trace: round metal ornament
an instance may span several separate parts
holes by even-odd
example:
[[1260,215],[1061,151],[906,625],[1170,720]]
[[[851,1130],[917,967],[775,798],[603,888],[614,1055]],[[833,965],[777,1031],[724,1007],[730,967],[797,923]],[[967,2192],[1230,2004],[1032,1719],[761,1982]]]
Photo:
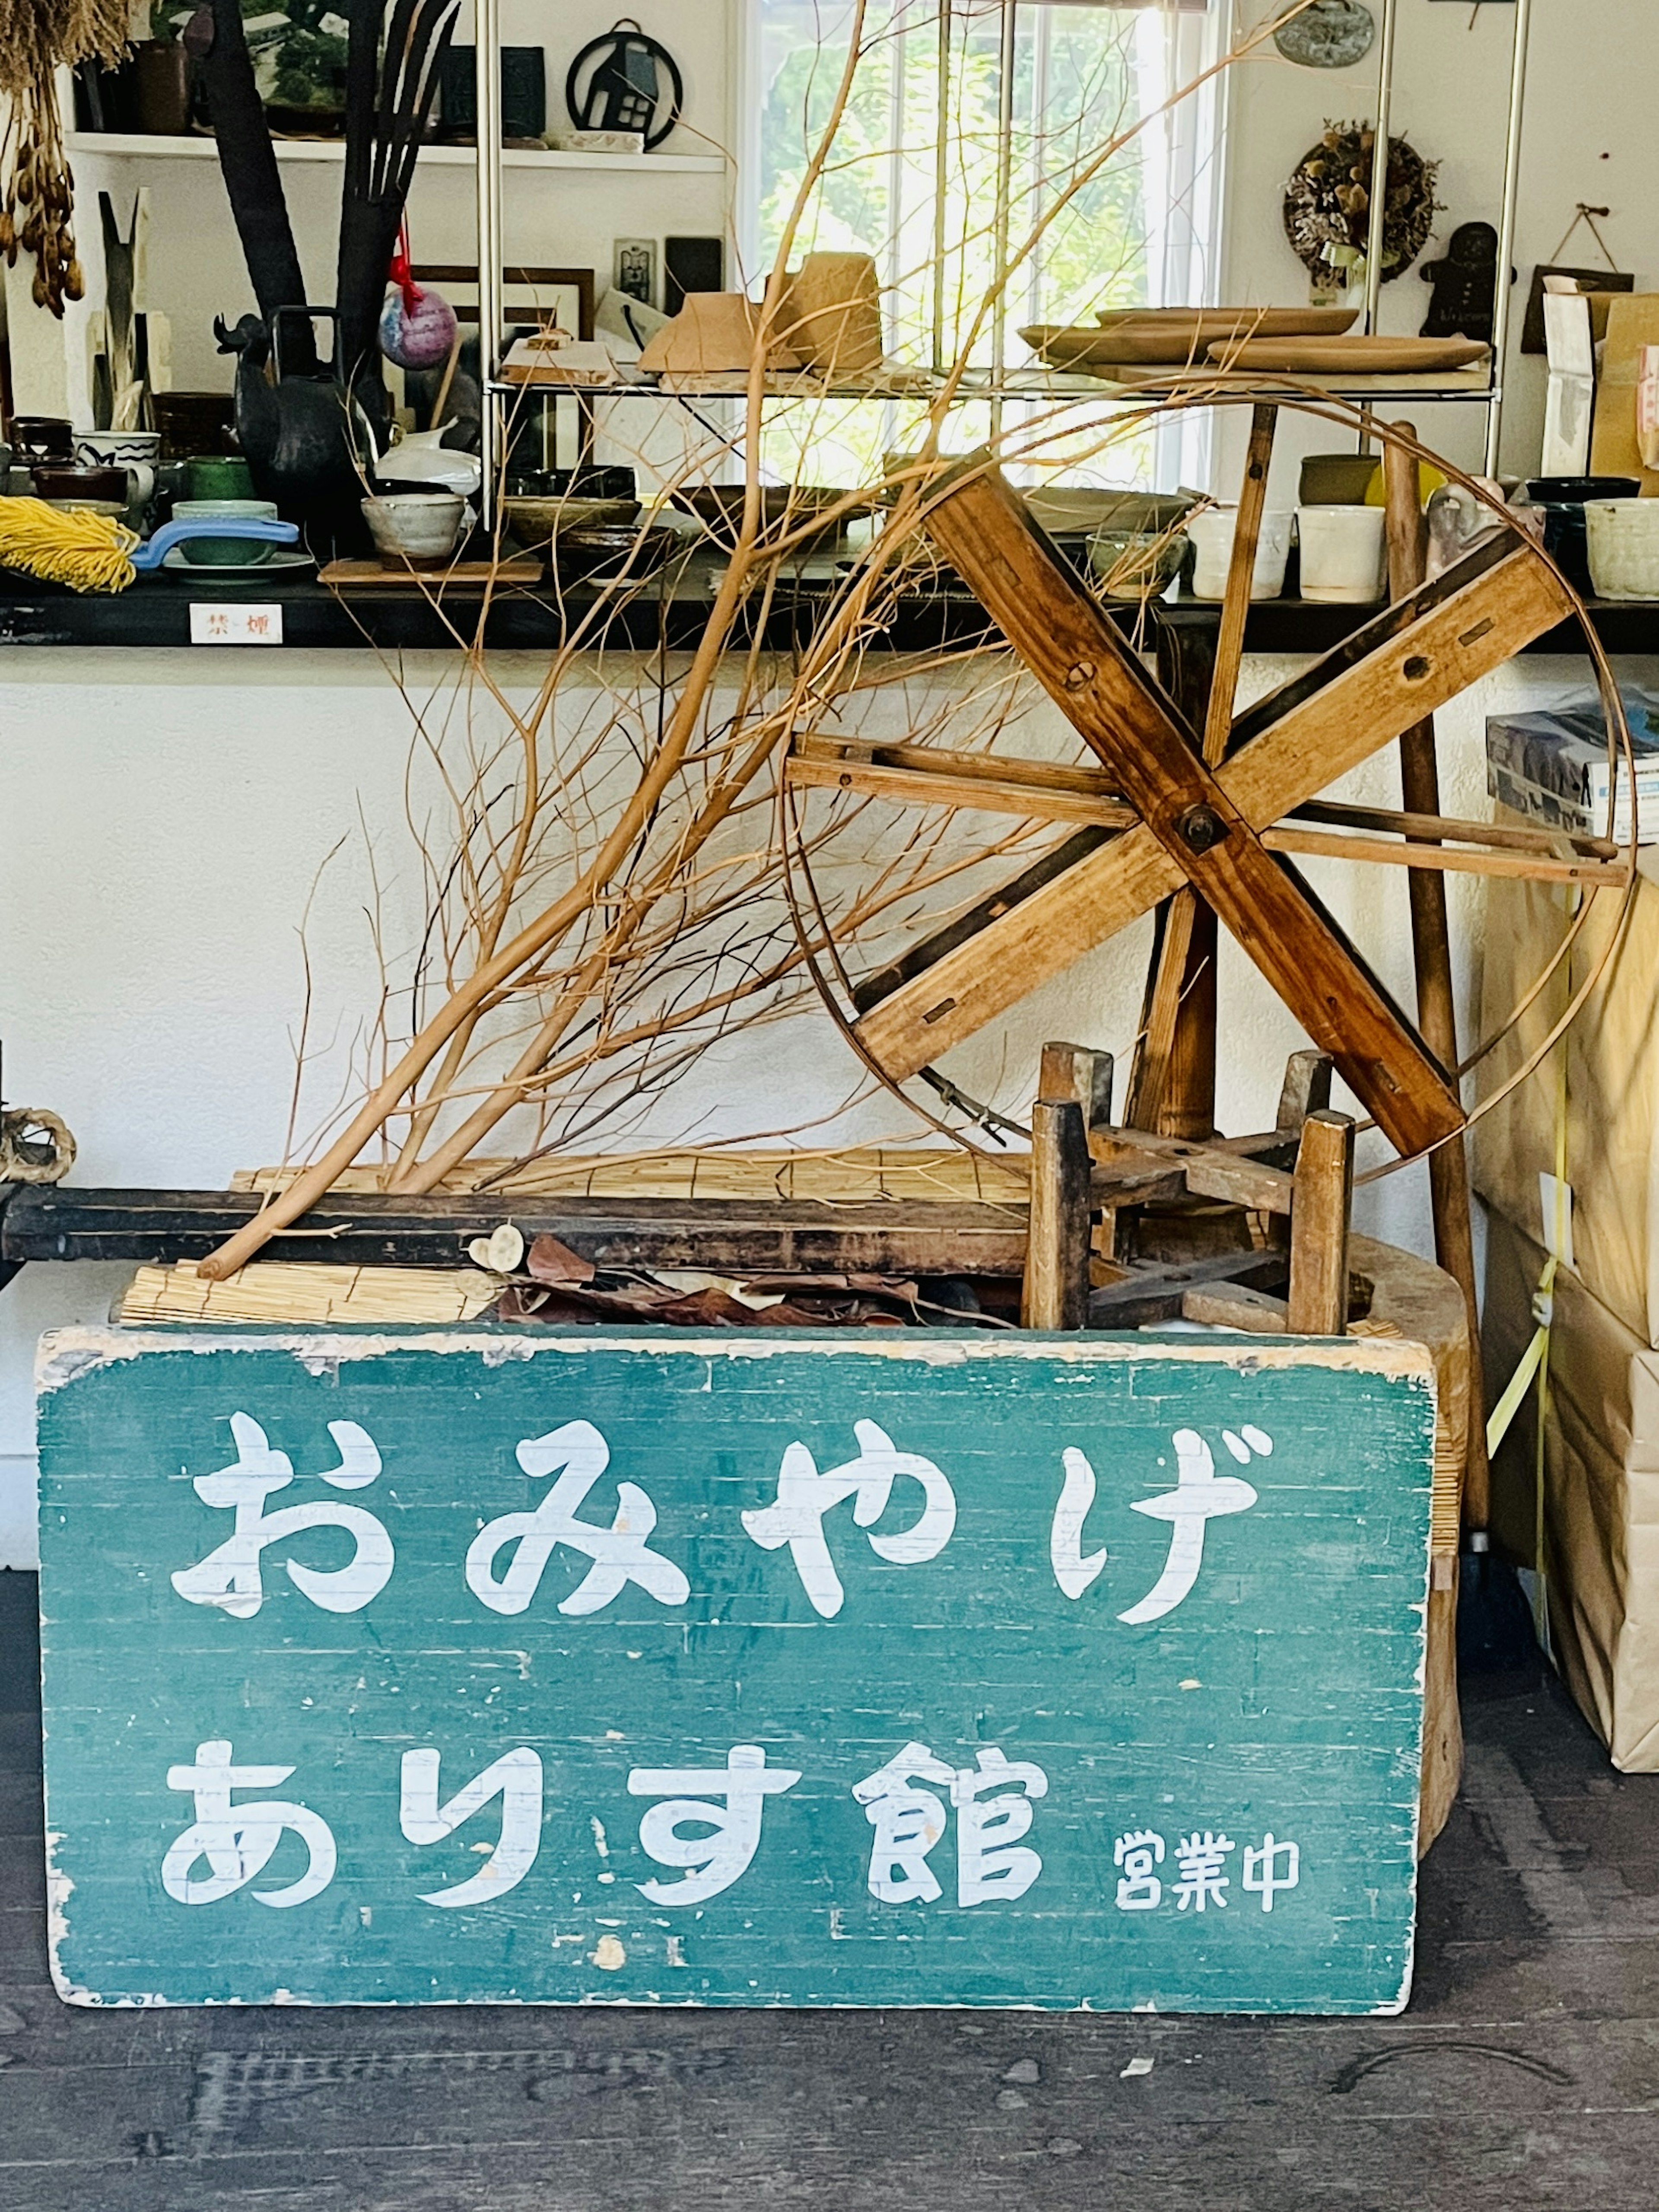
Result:
[[674,58],[660,43],[644,33],[635,19],[622,18],[607,33],[586,44],[573,60],[567,79],[566,105],[574,126],[582,130],[641,131],[645,150],[654,150],[675,128],[684,105],[684,82]]
[[1313,0],[1313,4],[1274,33],[1274,45],[1285,58],[1302,66],[1322,69],[1345,68],[1357,63],[1370,51],[1376,36],[1376,21],[1370,9],[1359,0]]

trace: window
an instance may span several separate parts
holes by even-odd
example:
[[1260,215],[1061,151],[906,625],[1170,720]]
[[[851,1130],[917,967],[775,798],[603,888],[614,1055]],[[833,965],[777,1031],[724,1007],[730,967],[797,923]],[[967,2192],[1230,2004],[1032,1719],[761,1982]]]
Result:
[[[1224,8],[1175,0],[1103,5],[1073,0],[868,0],[854,87],[830,156],[798,233],[796,251],[853,247],[873,254],[882,277],[889,356],[918,367],[945,367],[962,356],[991,373],[1030,368],[1035,358],[1018,331],[1034,322],[1089,322],[1101,307],[1202,303],[1212,298],[1218,228],[1220,100],[1218,81],[1175,100],[1218,55]],[[852,34],[851,0],[751,0],[744,259],[751,284],[769,268],[788,212],[831,109]],[[1201,479],[1203,428],[1196,420],[1090,459],[1086,434],[1070,457],[1073,470],[1114,481]],[[817,479],[840,445],[845,466],[858,466],[902,433],[894,411],[866,407],[814,416]],[[955,445],[973,444],[988,427],[984,405],[964,407]],[[789,470],[788,431],[768,433],[768,471]],[[1003,306],[988,313],[984,304],[1000,266],[1011,270]]]

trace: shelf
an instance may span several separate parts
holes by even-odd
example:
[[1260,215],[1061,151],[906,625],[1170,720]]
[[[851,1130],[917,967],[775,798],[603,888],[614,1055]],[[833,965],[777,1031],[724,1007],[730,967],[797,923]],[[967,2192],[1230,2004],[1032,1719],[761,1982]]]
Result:
[[[1316,407],[1323,396],[1399,404],[1490,403],[1495,396],[1485,369],[1454,373],[1432,384],[1418,376],[1370,374],[1279,382],[1268,377],[1206,377],[1199,386],[1127,385],[1095,376],[1038,368],[1010,369],[999,377],[987,371],[970,371],[956,380],[951,404],[967,406],[990,399],[1092,402],[1112,407],[1145,405],[1155,398],[1180,397],[1188,405],[1271,403],[1291,408],[1299,401]],[[637,377],[605,386],[491,380],[489,390],[501,396],[566,397],[574,392],[593,401],[644,397],[688,403],[745,398],[748,380],[742,372],[707,376],[684,386]],[[807,372],[769,373],[762,396],[768,400],[856,400],[881,404],[927,404],[944,389],[945,379],[919,369],[888,382],[830,386]]]
[[[655,153],[637,155],[507,149],[501,156],[505,169],[721,174],[727,167],[724,155]],[[70,133],[66,144],[71,155],[161,159],[217,160],[216,140],[206,136],[165,137],[137,133]],[[343,163],[343,139],[275,139],[272,143],[279,162]],[[421,148],[419,165],[475,168],[477,150],[471,146],[432,143]]]

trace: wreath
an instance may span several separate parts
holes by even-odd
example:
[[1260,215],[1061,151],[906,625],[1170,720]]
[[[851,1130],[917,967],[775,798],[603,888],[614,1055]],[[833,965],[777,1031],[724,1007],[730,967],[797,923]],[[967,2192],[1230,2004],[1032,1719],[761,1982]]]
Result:
[[[1283,220],[1290,245],[1313,275],[1316,289],[1328,291],[1360,281],[1369,243],[1375,131],[1356,123],[1328,123],[1322,140],[1300,160],[1285,188]],[[1392,137],[1389,148],[1382,273],[1384,283],[1399,277],[1418,257],[1429,240],[1440,205],[1434,194],[1440,163],[1425,161],[1403,137]]]

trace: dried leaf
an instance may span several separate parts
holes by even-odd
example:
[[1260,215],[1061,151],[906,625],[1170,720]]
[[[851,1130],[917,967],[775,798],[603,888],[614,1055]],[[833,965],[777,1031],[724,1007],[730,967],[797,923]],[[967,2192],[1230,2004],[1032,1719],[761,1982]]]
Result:
[[538,1282],[550,1285],[581,1285],[592,1282],[596,1272],[593,1265],[550,1235],[544,1233],[537,1236],[530,1248],[526,1267],[531,1276]]

